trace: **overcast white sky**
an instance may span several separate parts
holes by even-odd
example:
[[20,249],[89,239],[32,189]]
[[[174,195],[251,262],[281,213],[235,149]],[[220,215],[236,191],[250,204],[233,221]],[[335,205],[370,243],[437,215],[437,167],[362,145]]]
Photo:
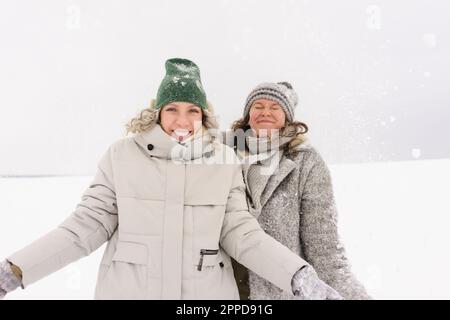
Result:
[[266,81],[290,81],[301,98],[295,116],[309,125],[311,140],[330,164],[340,163],[450,158],[450,145],[445,141],[450,135],[450,96],[448,88],[450,81],[450,22],[448,15],[450,4],[444,0],[380,1],[353,0],[337,1],[326,0],[306,1],[293,0],[187,1],[70,1],[2,1],[0,11],[0,146],[1,152],[0,175],[92,174],[101,155],[110,143],[124,135],[123,124],[152,100],[164,73],[164,61],[172,56],[192,59],[200,66],[203,84],[224,130],[241,115],[245,97],[256,84]]

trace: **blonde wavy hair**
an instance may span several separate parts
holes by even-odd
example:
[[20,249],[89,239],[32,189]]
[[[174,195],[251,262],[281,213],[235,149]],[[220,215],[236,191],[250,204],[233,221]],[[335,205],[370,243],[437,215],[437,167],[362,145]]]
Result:
[[[305,135],[309,130],[308,126],[304,123],[299,121],[293,121],[291,122],[286,122],[284,126],[280,130],[280,136],[288,137],[292,138],[286,146],[285,152],[290,153],[295,153],[295,147],[301,144],[307,140],[307,138]],[[241,129],[245,132],[251,129],[249,123],[250,116],[248,113],[246,116],[241,118],[242,119],[237,120],[232,124],[231,129],[235,131],[236,130]]]
[[[156,101],[154,98],[150,103],[150,106],[140,111],[137,116],[128,121],[125,125],[126,129],[126,136],[130,133],[140,133],[152,128],[156,125],[160,123],[160,109],[155,109]],[[208,108],[207,110],[202,109],[202,122],[203,126],[207,129],[218,129],[218,124],[214,115],[214,110],[212,105],[209,101],[207,102]]]

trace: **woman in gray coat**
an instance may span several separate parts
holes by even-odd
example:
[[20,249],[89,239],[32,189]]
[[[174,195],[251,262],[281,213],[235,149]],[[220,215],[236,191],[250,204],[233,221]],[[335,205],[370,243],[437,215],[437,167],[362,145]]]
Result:
[[[305,124],[294,120],[294,109],[297,104],[297,94],[288,82],[279,83],[261,83],[248,95],[242,118],[234,123],[232,127],[233,131],[226,134],[227,144],[232,145],[244,163],[243,171],[250,211],[257,219],[266,232],[308,261],[321,279],[347,299],[370,299],[365,289],[352,274],[344,248],[339,238],[337,227],[337,215],[329,170],[319,153],[306,139],[304,135],[308,130]],[[291,297],[251,271],[247,272],[245,268],[233,261],[234,269],[242,299],[291,299]]]

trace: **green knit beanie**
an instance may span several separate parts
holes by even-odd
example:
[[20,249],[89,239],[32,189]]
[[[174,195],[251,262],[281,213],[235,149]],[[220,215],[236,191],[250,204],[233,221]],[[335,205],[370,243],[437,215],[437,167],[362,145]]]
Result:
[[202,86],[200,76],[200,71],[197,65],[190,60],[178,58],[174,58],[166,61],[165,66],[166,74],[159,87],[156,99],[155,109],[158,109],[172,102],[178,101],[191,103],[196,105],[203,109],[207,109],[206,95]]

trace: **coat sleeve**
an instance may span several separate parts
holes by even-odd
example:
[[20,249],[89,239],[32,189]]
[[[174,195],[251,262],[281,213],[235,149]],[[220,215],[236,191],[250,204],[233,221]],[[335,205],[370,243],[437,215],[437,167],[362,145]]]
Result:
[[232,186],[228,198],[224,220],[221,232],[220,244],[229,255],[238,262],[283,290],[292,293],[292,288],[291,283],[293,275],[303,266],[307,264],[307,262],[264,232],[255,217],[249,213],[246,200],[245,187],[243,180],[241,168],[238,165],[234,173]]
[[355,277],[351,271],[351,266],[346,255],[345,249],[338,233],[338,220],[336,207],[332,187],[332,182],[329,170],[321,156],[317,151],[313,150],[306,161],[311,165],[307,175],[300,201],[301,205],[300,224],[300,233],[301,241],[305,258],[316,270],[320,278],[337,291],[346,299],[371,299],[363,286]]
[[114,232],[118,223],[117,206],[112,174],[111,155],[111,146],[100,160],[96,173],[88,188],[83,193],[80,201],[72,214],[53,230],[7,258],[11,262],[22,270],[22,289],[27,286],[79,259],[90,254],[108,240]]

